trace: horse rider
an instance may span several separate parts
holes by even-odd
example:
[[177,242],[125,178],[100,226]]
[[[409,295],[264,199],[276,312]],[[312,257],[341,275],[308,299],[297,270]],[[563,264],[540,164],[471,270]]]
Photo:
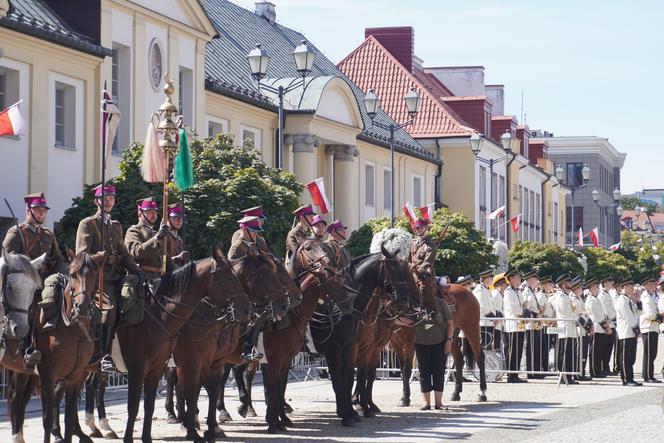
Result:
[[319,241],[323,242],[326,233],[327,223],[320,215],[316,214],[312,219],[311,226],[312,232],[314,237]]
[[[570,295],[572,291],[572,281],[568,274],[563,274],[557,278],[556,283],[558,290],[552,299],[552,304],[556,313],[556,317],[560,319],[557,323],[558,329],[558,342],[557,369],[561,372],[574,372],[575,368],[575,361],[577,357],[577,338],[579,337],[576,323],[577,319],[577,315],[573,308]],[[578,384],[574,379],[571,374],[565,374],[562,378],[563,382],[569,385]]]
[[580,356],[577,367],[582,375],[576,376],[578,381],[588,381],[592,379],[586,376],[586,365],[588,360],[589,352],[590,336],[592,332],[592,324],[585,307],[585,303],[583,299],[583,283],[581,277],[577,275],[572,282],[572,291],[570,294],[573,308],[577,315],[577,322],[579,326],[580,344]]
[[[437,246],[428,235],[429,229],[429,219],[417,218],[414,223],[415,238],[412,239],[409,246],[408,262],[410,271],[413,272],[420,291],[430,291],[432,298],[435,294],[437,289],[434,268],[434,264]],[[428,296],[423,299],[430,299]]]
[[616,285],[620,295],[618,296],[616,304],[618,343],[618,363],[620,370],[620,374],[623,386],[641,386],[642,384],[634,380],[633,366],[636,360],[637,337],[640,333],[638,309],[632,299],[634,295],[634,281],[630,278],[626,278]]
[[[94,254],[104,250],[106,258],[103,270],[104,293],[108,296],[108,308],[117,313],[117,307],[120,301],[119,295],[126,271],[140,278],[142,272],[125,247],[123,229],[120,223],[110,216],[115,203],[116,191],[114,185],[106,184],[103,189],[103,202],[102,198],[102,184],[92,190],[94,197],[94,203],[97,208],[96,213],[80,221],[76,236],[76,254],[83,252]],[[103,356],[100,362],[101,372],[113,372],[118,370],[111,356],[111,352],[116,316],[109,312],[103,312],[101,322],[99,326],[103,341],[100,345],[100,350]],[[104,243],[102,246],[102,230],[104,234]]]
[[607,314],[601,301],[598,297],[600,293],[599,283],[597,279],[591,278],[584,283],[584,286],[589,292],[586,302],[586,310],[592,322],[594,334],[592,336],[590,347],[590,374],[592,378],[605,378],[608,374],[608,366],[604,366],[604,357],[606,348],[613,332],[608,314]]
[[495,330],[494,323],[492,319],[496,317],[496,311],[489,288],[493,279],[493,269],[488,269],[478,273],[478,284],[476,284],[472,291],[479,304],[480,310],[480,316],[489,320],[480,320],[480,338],[481,346],[485,348],[489,340],[493,346],[493,339]]
[[[259,237],[259,233],[263,231],[261,224],[260,218],[255,216],[246,216],[238,220],[239,228],[234,234],[232,243],[227,255],[230,260],[239,259],[246,256],[253,256],[265,251],[261,251],[261,245],[256,241]],[[253,321],[248,324],[246,330],[243,335],[243,340],[241,352],[241,358],[245,363],[254,362],[258,362],[263,358],[263,354],[256,350],[256,346],[259,334],[265,325],[268,319],[262,314]]]
[[[507,364],[508,370],[514,371],[508,375],[507,383],[524,383],[527,381],[518,377],[518,371],[520,370],[521,358],[523,352],[524,340],[524,332],[525,328],[522,322],[518,320],[505,320],[503,329],[506,339],[504,343],[505,355],[507,359]],[[521,276],[517,270],[511,269],[506,272],[505,277],[508,281],[508,285],[503,295],[504,314],[506,319],[522,318],[524,313],[523,301],[520,292]]]
[[293,227],[287,235],[286,242],[286,264],[290,262],[292,256],[296,251],[300,244],[311,235],[311,224],[315,214],[311,205],[302,205],[293,212],[295,219],[295,223]]
[[600,301],[610,321],[611,325],[612,333],[607,336],[607,343],[604,349],[603,366],[606,369],[607,375],[617,375],[617,371],[611,369],[610,363],[612,352],[617,347],[616,318],[615,301],[610,291],[616,291],[613,287],[614,283],[613,277],[609,275],[605,275],[598,281],[601,285],[601,290],[597,297]]
[[643,309],[640,319],[641,336],[643,345],[643,362],[642,371],[644,382],[649,383],[661,383],[661,381],[656,379],[654,375],[654,362],[657,356],[658,346],[659,327],[663,320],[662,316],[658,309],[659,298],[657,292],[658,281],[651,275],[644,278],[640,283],[645,289],[641,296],[642,309]]
[[249,230],[241,225],[245,224],[242,220],[238,221],[240,226],[233,234],[231,240],[231,244],[227,255],[229,259],[237,259],[249,254],[248,250],[253,248],[259,253],[271,254],[270,250],[265,239],[261,234],[264,223],[267,218],[265,215],[261,206],[257,206],[241,211],[243,215],[243,219],[249,220],[251,218],[257,218],[256,223],[261,229],[260,231],[256,230]]
[[185,250],[184,241],[180,233],[184,223],[184,208],[179,202],[169,205],[167,210],[168,218],[169,233],[166,237],[167,247],[167,252],[173,261],[178,266],[182,266],[189,262],[190,258],[190,252]]
[[330,258],[336,269],[340,270],[350,265],[352,258],[351,254],[345,246],[346,238],[346,230],[347,228],[338,218],[328,225],[326,231],[328,235],[325,244],[328,249]]
[[[162,243],[166,238],[169,233],[170,229],[167,223],[161,223],[159,230],[153,229],[158,217],[158,208],[157,204],[151,196],[137,201],[137,212],[138,222],[130,227],[127,231],[125,237],[125,245],[130,254],[145,274],[148,279],[159,278],[162,267]],[[170,256],[166,255],[166,268],[169,272],[174,269],[174,264]]]
[[[526,344],[526,365],[527,371],[541,372],[543,370],[541,366],[541,355],[543,351],[543,342],[542,325],[541,321],[529,321],[525,324]],[[536,271],[532,270],[525,273],[522,278],[526,283],[522,293],[524,304],[524,308],[528,311],[531,318],[541,318],[543,313],[544,308],[537,296],[539,281]],[[527,379],[538,379],[543,378],[543,374],[528,374]]]
[[[60,251],[56,237],[51,230],[43,227],[49,208],[43,193],[36,193],[24,196],[25,208],[25,221],[19,225],[15,225],[8,229],[3,242],[4,253],[22,254],[33,260],[46,253],[46,260],[38,271],[43,284],[51,274],[68,274],[68,265]],[[41,352],[36,349],[36,338],[33,312],[37,303],[44,311],[45,323],[42,327],[42,333],[55,329],[57,317],[61,312],[55,305],[55,300],[41,300],[40,294],[36,294],[35,299],[28,315],[29,331],[22,345],[24,352],[24,363],[27,368],[33,368],[41,363]]]

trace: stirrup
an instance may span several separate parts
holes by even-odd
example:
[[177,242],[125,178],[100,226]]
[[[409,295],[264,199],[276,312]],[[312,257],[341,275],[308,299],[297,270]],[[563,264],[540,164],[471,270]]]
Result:
[[42,353],[38,350],[35,349],[28,353],[27,350],[24,359],[24,364],[28,369],[32,369],[40,364],[42,360]]
[[110,355],[105,355],[100,362],[100,368],[101,372],[108,373],[112,373],[119,372],[117,367],[113,359]]
[[250,353],[242,353],[240,357],[241,357],[242,360],[246,360],[248,362],[259,362],[264,356],[262,353],[258,352],[252,352]]

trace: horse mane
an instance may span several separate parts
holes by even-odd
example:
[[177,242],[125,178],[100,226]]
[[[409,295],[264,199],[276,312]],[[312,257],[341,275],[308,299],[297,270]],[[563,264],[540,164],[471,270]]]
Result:
[[26,256],[22,254],[11,253],[7,253],[3,255],[10,271],[23,273],[32,280],[37,283],[40,289],[42,286],[41,278],[38,272],[32,264],[32,261]]
[[170,273],[166,274],[162,277],[156,294],[157,298],[167,297],[176,297],[182,295],[189,287],[196,269],[196,262],[190,260],[190,262]]
[[98,268],[97,264],[93,260],[91,255],[85,252],[81,252],[76,254],[74,258],[71,262],[69,266],[69,271],[70,275],[75,274],[81,271],[85,267],[95,270]]

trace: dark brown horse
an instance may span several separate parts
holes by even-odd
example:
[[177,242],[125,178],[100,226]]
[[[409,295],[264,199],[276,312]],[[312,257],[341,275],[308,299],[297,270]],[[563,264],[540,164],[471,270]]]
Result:
[[[124,361],[128,371],[128,412],[127,423],[123,439],[125,443],[133,441],[133,432],[140,402],[141,390],[144,389],[144,410],[142,438],[143,443],[152,442],[151,435],[152,421],[157,388],[167,362],[172,352],[175,337],[190,317],[202,299],[206,297],[214,304],[223,304],[229,291],[229,280],[224,278],[218,270],[227,263],[219,247],[215,249],[212,257],[187,264],[174,272],[163,277],[155,294],[148,297],[145,307],[145,317],[144,322],[118,328],[117,333]],[[235,305],[235,309],[239,317],[247,314],[240,312],[241,307]]]
[[[78,398],[86,373],[88,363],[94,351],[94,342],[91,336],[91,305],[92,295],[96,292],[98,267],[103,263],[104,258],[103,254],[90,255],[86,253],[76,255],[69,266],[70,275],[61,298],[62,316],[55,329],[47,332],[41,332],[40,309],[35,314],[35,325],[37,337],[37,348],[42,352],[42,361],[38,368],[39,378],[24,367],[22,358],[4,364],[14,371],[9,402],[14,437],[14,441],[22,441],[21,428],[25,407],[39,380],[45,442],[50,442],[55,414],[56,400],[63,395],[65,396],[65,439],[56,434],[56,441],[71,442],[74,435],[79,436],[79,441],[88,442],[93,441],[81,431],[77,416]],[[56,394],[56,382],[59,388]]]
[[[450,398],[454,401],[459,401],[462,387],[463,356],[461,352],[458,336],[460,330],[463,331],[473,351],[474,358],[478,366],[480,375],[480,392],[478,396],[478,401],[486,401],[486,381],[485,376],[484,353],[480,346],[479,303],[473,294],[467,289],[459,285],[452,284],[444,287],[438,287],[439,296],[443,297],[453,314],[455,333],[455,338],[452,342],[452,353],[456,370],[455,383],[455,389]],[[412,373],[412,367],[415,354],[414,346],[415,338],[415,322],[408,318],[400,319],[401,325],[390,338],[390,346],[397,356],[401,370],[401,377],[403,385],[403,391],[399,406],[410,406],[410,380]]]

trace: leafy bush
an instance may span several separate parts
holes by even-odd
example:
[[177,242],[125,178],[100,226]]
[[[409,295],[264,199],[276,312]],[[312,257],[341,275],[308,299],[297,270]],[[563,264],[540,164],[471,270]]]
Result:
[[556,244],[544,244],[533,242],[527,242],[519,241],[514,244],[509,253],[509,260],[510,266],[517,269],[521,273],[529,271],[534,269],[539,275],[550,275],[555,279],[561,275],[568,274],[573,277],[578,275],[583,277],[583,269],[576,256],[573,252]]
[[614,252],[599,248],[591,247],[583,250],[583,254],[587,257],[588,270],[586,278],[600,278],[607,274],[612,276],[616,280],[624,279],[630,275],[630,262],[621,255]]

